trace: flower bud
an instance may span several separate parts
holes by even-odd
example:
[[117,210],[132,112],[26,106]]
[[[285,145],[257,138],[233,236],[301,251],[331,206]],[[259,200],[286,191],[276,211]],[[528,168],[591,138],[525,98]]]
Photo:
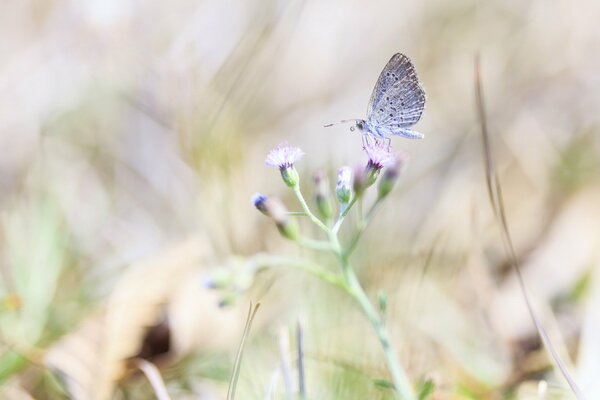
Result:
[[295,188],[298,184],[299,180],[299,175],[297,171],[294,167],[293,165],[291,166],[285,166],[280,168],[280,172],[283,180],[287,186],[291,188]]
[[205,276],[202,280],[202,286],[208,289],[223,289],[229,287],[232,283],[232,275],[230,271],[224,268],[219,268],[212,271],[209,275]]
[[252,196],[251,201],[255,208],[259,210],[262,213],[267,216],[270,216],[268,212],[267,204],[268,200],[267,196],[264,195],[260,193],[257,193]]
[[349,203],[352,195],[351,183],[352,179],[352,170],[349,166],[344,166],[339,169],[337,180],[336,191],[337,197],[340,203],[345,204]]
[[288,215],[287,209],[285,207],[278,199],[272,198],[267,201],[267,208],[270,215],[274,220],[281,235],[291,240],[296,240],[300,238],[299,227],[296,220]]
[[239,294],[234,292],[226,292],[228,293],[224,293],[218,304],[219,308],[225,308],[234,305],[237,301],[239,297]]
[[356,196],[361,196],[369,185],[367,184],[368,178],[367,180],[366,168],[361,165],[357,165],[354,169],[353,180],[353,188]]
[[392,190],[396,183],[398,178],[402,171],[406,162],[406,156],[399,156],[396,162],[387,168],[383,174],[380,180],[378,190],[378,194],[379,198],[383,198],[387,196]]
[[275,222],[280,233],[285,237],[292,240],[296,240],[300,237],[299,228],[296,220],[290,217],[286,208],[277,198],[270,198],[258,193],[252,197],[252,202],[257,209],[267,216],[271,217]]
[[317,206],[318,211],[323,218],[328,219],[332,217],[333,213],[333,207],[331,201],[328,180],[326,174],[322,171],[318,171],[313,177],[316,188],[316,192],[315,199]]
[[381,169],[374,166],[370,163],[368,163],[364,170],[365,182],[365,189],[373,185],[376,181],[380,173]]

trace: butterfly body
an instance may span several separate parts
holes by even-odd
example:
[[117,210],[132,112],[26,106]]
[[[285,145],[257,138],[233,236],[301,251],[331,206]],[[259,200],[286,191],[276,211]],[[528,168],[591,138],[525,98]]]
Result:
[[405,128],[396,128],[384,125],[380,125],[372,122],[368,120],[357,120],[355,126],[359,131],[366,135],[372,136],[377,139],[382,139],[387,138],[393,135],[400,136],[411,139],[420,139],[424,137],[424,135],[416,131]]

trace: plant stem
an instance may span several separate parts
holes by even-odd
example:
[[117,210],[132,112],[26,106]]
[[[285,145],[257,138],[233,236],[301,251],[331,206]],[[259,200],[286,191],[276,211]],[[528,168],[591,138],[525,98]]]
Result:
[[294,186],[293,190],[307,216],[311,219],[312,222],[324,231],[328,233],[330,231],[328,227],[316,216],[312,213],[301,192],[299,186]]
[[337,234],[345,218],[354,204],[355,204],[359,197],[355,196],[352,199],[345,207],[341,209],[340,214],[332,230],[333,233]]
[[297,185],[293,190],[307,216],[321,229],[327,233],[331,251],[336,255],[342,268],[343,280],[338,280],[336,275],[332,276],[327,272],[302,263],[295,266],[306,270],[343,289],[352,296],[359,305],[371,324],[381,344],[389,371],[396,391],[403,400],[416,400],[416,396],[406,373],[398,361],[395,351],[391,344],[387,330],[381,317],[371,303],[348,261],[349,254],[353,249],[366,224],[376,208],[378,201],[369,211],[364,221],[361,214],[359,230],[349,249],[344,250],[339,241],[337,234],[345,218],[354,204],[359,200],[361,196],[356,196],[341,210],[337,221],[331,229],[312,213]]
[[348,258],[356,246],[358,241],[372,218],[376,209],[381,202],[381,198],[378,198],[367,213],[365,217],[360,219],[357,223],[356,231],[350,242],[347,247],[344,254]]
[[347,292],[347,286],[341,277],[326,270],[318,264],[298,258],[285,256],[276,256],[260,254],[253,257],[249,260],[250,264],[250,268],[260,269],[265,268],[273,268],[281,266],[295,268],[306,272],[313,275],[321,280]]
[[378,312],[376,311],[358,280],[355,273],[348,267],[348,271],[345,275],[351,294],[358,303],[369,320],[381,344],[389,371],[396,390],[402,399],[407,400],[415,400],[416,397],[406,373],[398,361],[395,351],[390,341],[388,333],[384,323]]
[[304,237],[300,237],[297,242],[300,245],[306,248],[314,250],[323,251],[331,251],[331,245],[329,242],[325,241],[316,240]]
[[331,231],[329,238],[332,243],[332,247],[337,256],[342,268],[344,280],[347,287],[347,291],[357,302],[368,319],[377,335],[382,347],[387,365],[393,381],[395,389],[402,399],[407,400],[416,400],[416,396],[406,373],[398,361],[395,351],[389,339],[388,332],[382,319],[371,303],[360,283],[355,272],[350,265],[346,254],[343,250],[335,233]]

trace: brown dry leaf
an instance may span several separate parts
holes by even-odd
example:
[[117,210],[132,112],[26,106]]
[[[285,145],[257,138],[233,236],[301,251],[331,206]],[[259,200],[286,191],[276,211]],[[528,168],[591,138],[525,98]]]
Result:
[[65,337],[49,350],[44,360],[49,367],[58,372],[63,379],[72,398],[81,399],[103,400],[110,398],[117,381],[125,375],[127,359],[136,356],[140,350],[142,341],[149,327],[156,325],[162,317],[165,306],[178,291],[180,286],[201,264],[205,263],[209,254],[207,241],[199,238],[193,238],[171,248],[155,257],[132,265],[124,274],[115,287],[102,314],[92,318],[77,331]]

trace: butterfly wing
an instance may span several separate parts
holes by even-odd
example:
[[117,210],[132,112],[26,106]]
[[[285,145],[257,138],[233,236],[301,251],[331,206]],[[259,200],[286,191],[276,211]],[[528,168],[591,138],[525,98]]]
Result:
[[422,135],[408,129],[418,122],[424,110],[425,102],[425,92],[419,82],[414,66],[407,56],[397,52],[390,60],[380,74],[371,97],[367,112],[367,118],[371,125],[386,133],[409,137],[422,137]]

